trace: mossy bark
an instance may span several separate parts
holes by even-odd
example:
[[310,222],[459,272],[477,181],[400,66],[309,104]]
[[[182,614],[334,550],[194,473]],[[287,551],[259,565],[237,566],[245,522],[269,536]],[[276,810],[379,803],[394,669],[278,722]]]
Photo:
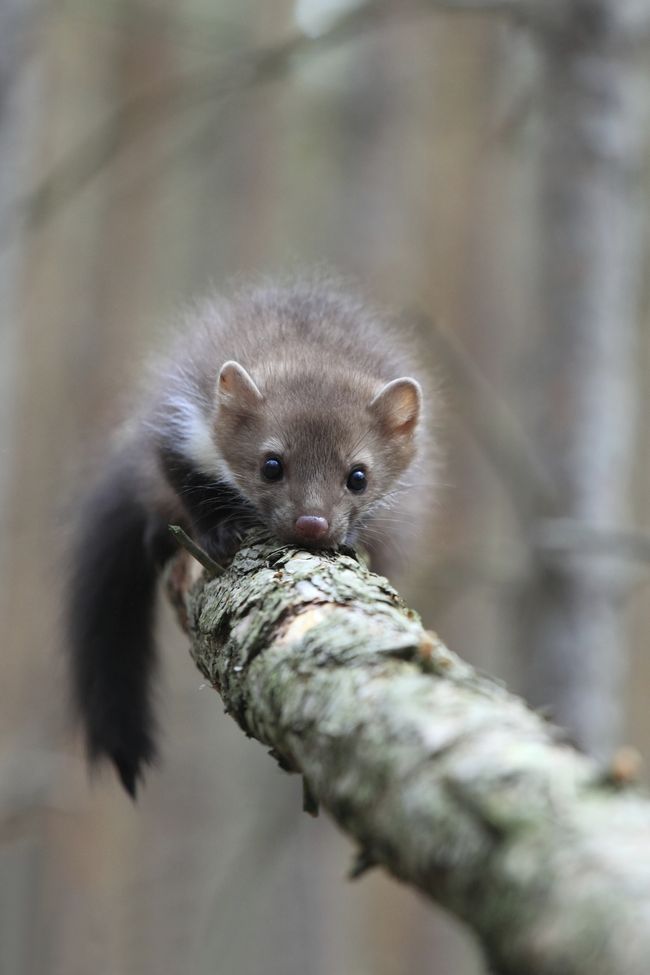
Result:
[[224,575],[191,586],[176,573],[171,588],[183,597],[194,660],[246,733],[270,747],[283,766],[304,775],[311,804],[315,799],[360,846],[359,865],[379,864],[462,918],[477,933],[493,971],[507,975],[644,975],[650,970],[650,802],[633,787],[617,784],[604,771],[563,742],[558,730],[489,678],[480,676],[427,632],[389,584],[350,555],[313,553],[282,547],[263,533],[252,533]]

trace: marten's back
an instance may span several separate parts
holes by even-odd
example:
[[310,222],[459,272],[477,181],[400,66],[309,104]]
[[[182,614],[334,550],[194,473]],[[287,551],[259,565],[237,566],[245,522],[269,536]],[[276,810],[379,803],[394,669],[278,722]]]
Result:
[[418,373],[407,344],[388,317],[331,279],[285,284],[269,284],[241,290],[228,299],[214,297],[195,304],[189,313],[170,357],[162,366],[168,397],[190,393],[208,408],[213,402],[216,377],[225,360],[235,360],[247,369],[261,389],[283,377],[306,375],[320,377],[365,377],[384,383],[401,375]]

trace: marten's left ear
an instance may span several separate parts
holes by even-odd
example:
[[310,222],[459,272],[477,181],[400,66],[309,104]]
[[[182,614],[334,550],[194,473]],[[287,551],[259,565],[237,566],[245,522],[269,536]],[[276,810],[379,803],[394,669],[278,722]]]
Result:
[[259,406],[263,400],[262,394],[249,373],[237,362],[229,359],[221,368],[218,380],[217,393],[218,401],[223,405],[232,409],[246,411]]
[[419,384],[414,378],[403,377],[394,380],[386,384],[375,396],[370,405],[370,410],[378,419],[386,433],[390,435],[411,435],[415,429],[421,412],[422,392]]

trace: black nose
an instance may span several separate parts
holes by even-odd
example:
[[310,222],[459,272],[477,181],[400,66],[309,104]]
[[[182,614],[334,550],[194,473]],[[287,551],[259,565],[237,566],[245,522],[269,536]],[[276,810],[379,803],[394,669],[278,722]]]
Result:
[[296,534],[299,538],[310,541],[317,541],[323,539],[327,534],[329,530],[329,524],[326,518],[320,516],[308,515],[304,515],[297,518],[294,526]]

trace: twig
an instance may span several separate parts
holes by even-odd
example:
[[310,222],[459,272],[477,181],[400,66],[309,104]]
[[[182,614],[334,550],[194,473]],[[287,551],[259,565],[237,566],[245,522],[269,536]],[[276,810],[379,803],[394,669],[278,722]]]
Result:
[[534,535],[534,540],[538,548],[549,554],[558,555],[574,554],[597,555],[646,563],[650,562],[650,532],[639,529],[608,528],[585,523],[566,517],[539,519]]
[[514,506],[527,525],[533,502],[538,509],[554,511],[557,501],[555,487],[544,465],[533,449],[530,439],[512,411],[483,375],[454,332],[421,312],[415,312],[416,316],[433,340],[443,362],[453,377],[455,386],[461,390],[459,398],[465,419],[474,430],[477,441],[484,449],[505,481]]
[[213,577],[223,574],[226,570],[220,564],[215,561],[199,546],[192,540],[179,525],[168,525],[170,531],[180,545],[194,557],[210,574]]

